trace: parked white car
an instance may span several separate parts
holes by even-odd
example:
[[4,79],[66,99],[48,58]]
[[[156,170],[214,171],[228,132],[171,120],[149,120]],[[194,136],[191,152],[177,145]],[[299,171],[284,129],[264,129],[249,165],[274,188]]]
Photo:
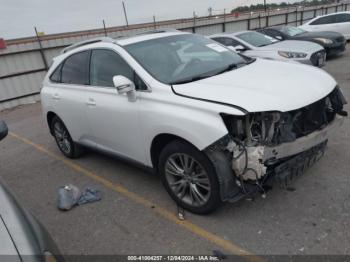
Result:
[[344,35],[347,40],[349,40],[350,38],[350,11],[346,11],[348,12],[342,12],[324,15],[312,19],[299,27],[307,31],[332,31],[340,33]]
[[51,132],[63,154],[69,158],[77,157],[84,146],[137,162],[158,172],[170,196],[181,206],[193,212],[201,214],[211,212],[225,201],[236,201],[262,191],[267,183],[277,178],[284,185],[318,159],[323,152],[330,132],[342,123],[345,114],[343,110],[344,98],[334,79],[322,70],[304,65],[244,57],[205,37],[181,32],[161,32],[141,35],[125,39],[115,40],[107,38],[95,39],[71,46],[55,59],[44,80],[41,94],[43,111]]
[[326,57],[326,53],[324,49],[321,45],[314,43],[305,41],[293,40],[280,41],[271,37],[255,31],[242,31],[234,33],[223,33],[210,36],[210,38],[243,54],[250,57],[287,61],[294,61],[321,67],[324,65]]

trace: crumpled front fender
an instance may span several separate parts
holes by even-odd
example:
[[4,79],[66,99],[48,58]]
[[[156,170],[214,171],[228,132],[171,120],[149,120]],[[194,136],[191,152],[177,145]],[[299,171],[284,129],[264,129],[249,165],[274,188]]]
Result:
[[228,158],[224,151],[220,147],[219,142],[224,140],[229,137],[226,136],[217,142],[202,151],[206,154],[213,164],[217,175],[220,187],[220,195],[222,201],[227,201],[234,198],[239,195],[241,191],[240,187],[236,184],[235,180],[235,176],[231,166],[231,162]]

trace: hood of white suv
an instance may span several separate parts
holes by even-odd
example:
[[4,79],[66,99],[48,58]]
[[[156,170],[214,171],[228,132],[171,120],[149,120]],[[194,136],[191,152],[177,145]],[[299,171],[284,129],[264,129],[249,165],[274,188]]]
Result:
[[257,50],[270,50],[298,52],[304,52],[313,53],[318,51],[323,50],[323,47],[319,44],[307,41],[291,40],[287,40],[285,41],[280,41],[273,44],[257,48]]
[[259,59],[258,58],[255,62],[237,69],[215,76],[194,82],[178,85],[174,85],[173,89],[176,94],[193,98],[198,98],[240,107],[250,112],[273,111],[280,111],[282,112],[294,110],[310,104],[326,96],[335,88],[336,84],[335,80],[327,73],[321,69],[306,65]]

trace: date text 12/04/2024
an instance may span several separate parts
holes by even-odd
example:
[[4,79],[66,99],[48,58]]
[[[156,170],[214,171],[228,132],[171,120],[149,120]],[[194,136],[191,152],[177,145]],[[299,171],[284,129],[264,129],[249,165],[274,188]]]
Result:
[[163,256],[159,255],[155,256],[151,256],[147,255],[148,256],[128,256],[127,259],[129,261],[217,261],[220,259],[216,256],[208,255],[184,256],[179,255]]

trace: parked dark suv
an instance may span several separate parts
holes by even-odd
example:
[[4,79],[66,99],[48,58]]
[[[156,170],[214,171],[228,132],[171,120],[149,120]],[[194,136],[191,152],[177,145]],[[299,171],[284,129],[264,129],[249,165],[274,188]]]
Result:
[[276,26],[257,30],[260,32],[281,41],[286,40],[300,40],[314,42],[319,44],[323,46],[327,53],[327,55],[333,55],[341,53],[345,51],[346,45],[346,41],[345,37],[341,34],[336,32],[330,31],[309,32],[303,29],[297,27],[289,26]]

